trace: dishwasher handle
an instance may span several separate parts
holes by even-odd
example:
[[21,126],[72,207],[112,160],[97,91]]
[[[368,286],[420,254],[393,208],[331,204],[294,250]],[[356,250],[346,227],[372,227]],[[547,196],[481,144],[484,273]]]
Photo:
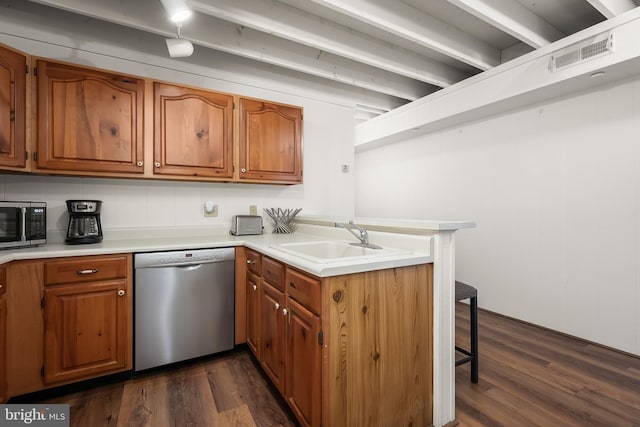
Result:
[[200,269],[203,265],[204,264],[190,264],[186,265],[176,265],[172,267],[178,268],[183,271],[191,271]]

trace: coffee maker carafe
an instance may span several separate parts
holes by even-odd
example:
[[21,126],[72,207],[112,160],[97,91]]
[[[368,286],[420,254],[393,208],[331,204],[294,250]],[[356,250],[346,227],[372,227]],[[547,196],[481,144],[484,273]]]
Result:
[[67,200],[66,202],[69,215],[69,223],[65,242],[68,244],[81,244],[96,243],[102,241],[103,237],[100,219],[100,211],[102,202],[98,200]]

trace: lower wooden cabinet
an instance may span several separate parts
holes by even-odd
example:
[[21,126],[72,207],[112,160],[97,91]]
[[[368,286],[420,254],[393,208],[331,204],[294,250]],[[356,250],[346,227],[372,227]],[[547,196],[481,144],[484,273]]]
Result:
[[319,302],[320,281],[290,268],[281,262],[246,249],[246,333],[247,345],[256,356],[265,372],[279,391],[285,398],[301,424],[306,427],[319,427],[321,423],[321,322],[319,314]]
[[83,379],[127,368],[127,356],[130,345],[127,341],[128,313],[127,295],[128,289],[126,280],[109,281],[55,286],[45,289],[45,357],[44,382],[48,384]]
[[321,345],[320,338],[321,324],[320,317],[308,310],[291,298],[287,298],[288,320],[287,324],[286,367],[286,375],[285,398],[301,424],[306,427],[321,425]]
[[260,347],[260,329],[261,325],[260,310],[260,297],[261,287],[260,278],[251,272],[247,272],[246,287],[246,296],[247,300],[246,311],[246,330],[247,328],[246,340],[247,344],[250,349],[259,360],[260,357],[259,349]]
[[45,321],[44,336],[44,383],[51,384],[80,380],[131,368],[132,330],[131,259],[130,255],[119,255],[76,257],[45,262],[44,317]]
[[285,380],[284,360],[285,346],[285,322],[286,318],[281,311],[284,309],[284,293],[278,290],[269,284],[265,282],[262,285],[260,308],[262,329],[261,330],[260,361],[263,368],[278,390],[284,394]]
[[[6,264],[7,275],[6,296],[0,298],[0,336],[6,312],[6,352],[0,351],[1,356],[6,356],[6,375],[1,371],[5,364],[0,360],[0,379],[6,379],[6,397],[17,396],[64,384],[98,377],[132,368],[133,317],[132,308],[132,254],[57,258],[23,261],[16,261]],[[0,399],[3,392],[0,386]]]
[[6,290],[6,268],[0,266],[0,403],[5,402],[7,395],[6,368],[6,319],[7,309],[5,296]]

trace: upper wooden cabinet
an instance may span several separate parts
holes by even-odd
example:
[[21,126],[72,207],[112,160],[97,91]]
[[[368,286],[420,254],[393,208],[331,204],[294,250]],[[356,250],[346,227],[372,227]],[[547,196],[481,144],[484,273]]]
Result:
[[26,96],[27,66],[27,56],[0,44],[0,166],[25,168],[26,164]]
[[302,145],[303,109],[299,107],[243,97],[122,74],[116,72],[35,57],[0,44],[0,170],[69,175],[162,179],[280,184],[297,184],[302,182]]
[[233,131],[233,97],[229,95],[155,82],[154,87],[154,173],[159,174],[229,178],[233,178]]
[[302,108],[289,106],[253,99],[240,98],[240,107],[239,180],[277,181],[292,183],[302,182]]
[[38,132],[37,143],[37,168],[71,171],[143,173],[143,134],[144,80],[81,67],[38,60],[37,65]]

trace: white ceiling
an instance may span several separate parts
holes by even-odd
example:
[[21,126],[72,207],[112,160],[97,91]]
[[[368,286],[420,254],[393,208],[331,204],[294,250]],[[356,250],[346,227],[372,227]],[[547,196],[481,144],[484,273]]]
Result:
[[[397,98],[397,106],[415,100],[608,19],[612,18],[640,5],[640,0],[185,0],[196,14],[182,26],[181,34],[200,49],[215,49]],[[159,0],[31,0],[43,4],[167,37],[175,37],[176,29],[168,19]],[[384,111],[362,106],[361,121]]]

